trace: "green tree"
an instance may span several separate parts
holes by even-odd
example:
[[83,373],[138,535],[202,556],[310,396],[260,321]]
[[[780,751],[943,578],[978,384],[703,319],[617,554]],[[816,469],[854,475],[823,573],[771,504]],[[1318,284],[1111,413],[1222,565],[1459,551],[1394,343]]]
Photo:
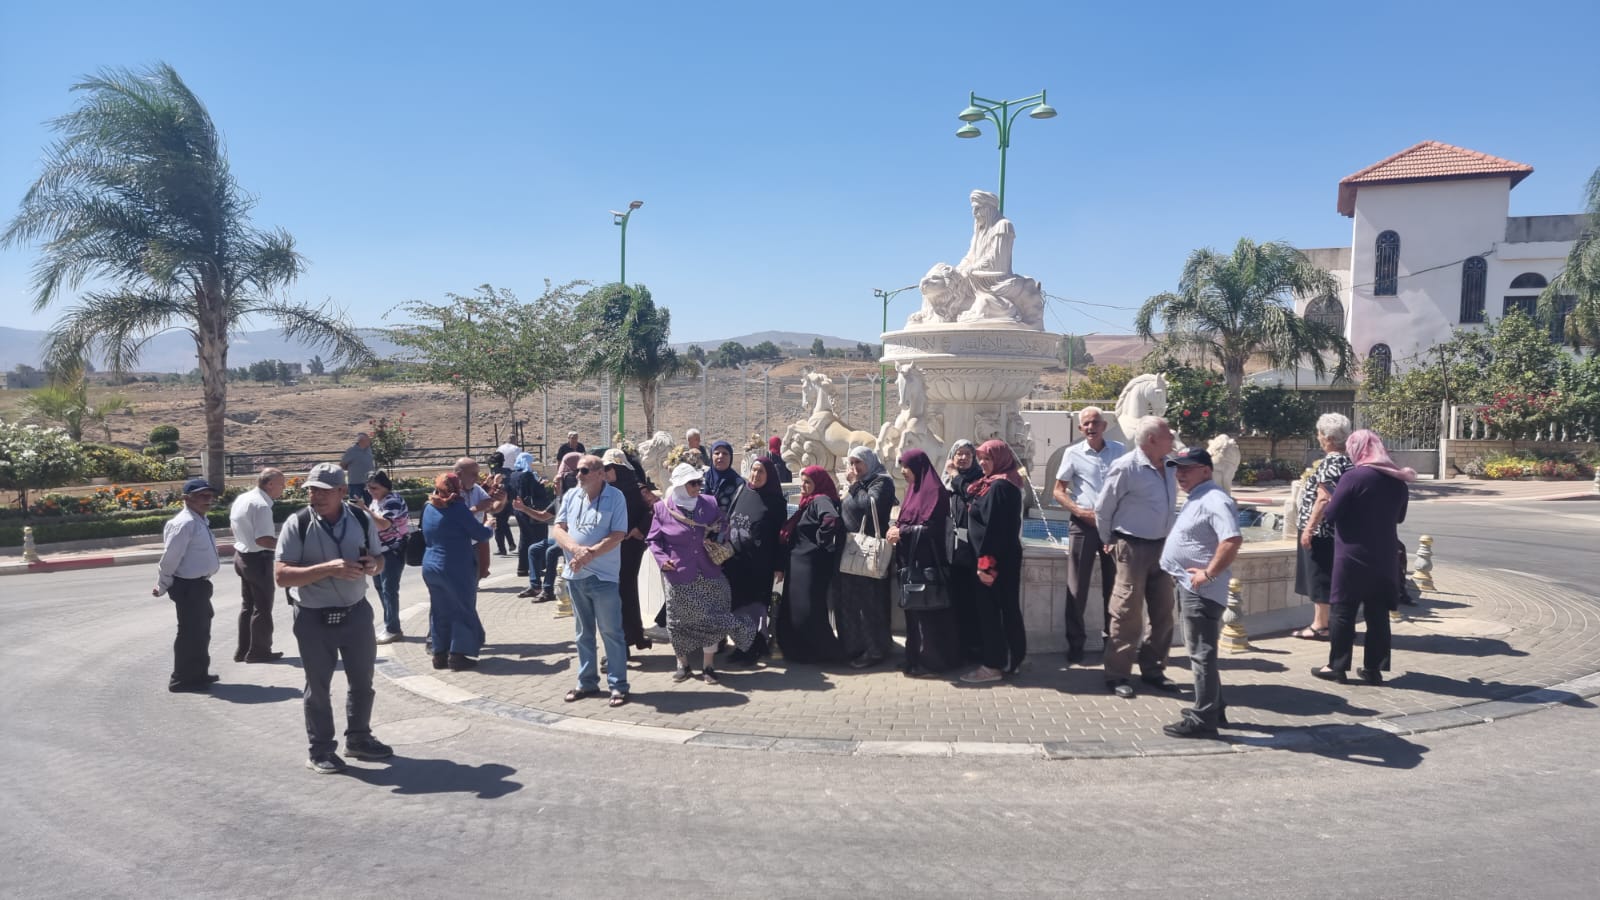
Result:
[[705,362],[707,355],[705,350],[697,344],[690,344],[685,352],[685,356],[692,362],[697,363],[701,363]]
[[643,408],[647,434],[655,431],[655,408],[659,384],[662,380],[695,371],[689,362],[670,347],[670,310],[655,306],[647,287],[612,283],[593,289],[578,305],[578,329],[586,351],[579,369],[584,378],[609,373],[638,390]]
[[1565,318],[1564,337],[1574,348],[1589,347],[1591,355],[1600,354],[1600,168],[1596,168],[1586,185],[1586,206],[1589,223],[1570,251],[1563,269],[1542,293],[1537,304],[1541,321],[1552,325],[1565,306],[1570,305]]
[[1179,364],[1169,360],[1157,369],[1166,376],[1168,402],[1166,419],[1187,444],[1201,444],[1218,434],[1234,430],[1235,420],[1226,411],[1228,396],[1220,374],[1208,370]]
[[816,337],[813,341],[811,346],[810,355],[817,358],[825,358],[827,354],[827,350],[824,341],[821,337]]
[[782,349],[770,341],[763,341],[749,349],[748,358],[753,360],[768,361],[774,361],[781,360],[784,355]]
[[1252,357],[1263,356],[1274,367],[1295,366],[1306,360],[1319,376],[1327,371],[1324,353],[1335,356],[1334,377],[1349,377],[1352,363],[1351,347],[1336,328],[1295,315],[1292,302],[1296,295],[1310,299],[1337,296],[1338,284],[1332,275],[1311,263],[1294,246],[1273,242],[1258,244],[1244,237],[1227,256],[1210,249],[1195,250],[1186,261],[1176,293],[1168,292],[1149,297],[1136,315],[1135,324],[1139,336],[1155,341],[1158,320],[1165,330],[1152,354],[1159,359],[1215,364],[1221,370],[1227,394],[1226,412],[1230,421],[1238,421],[1245,367]]
[[1093,356],[1088,352],[1085,338],[1079,335],[1063,334],[1058,344],[1057,357],[1063,368],[1072,371],[1091,365],[1094,361]]
[[146,71],[106,70],[72,86],[85,95],[78,108],[51,123],[60,139],[49,148],[42,172],[21,201],[19,212],[0,238],[0,245],[40,242],[43,255],[35,268],[36,312],[88,279],[102,280],[107,288],[85,292],[50,330],[46,358],[58,362],[86,359],[95,350],[118,374],[133,366],[150,337],[175,327],[190,332],[196,343],[206,428],[205,476],[216,485],[223,480],[229,336],[248,317],[273,319],[288,337],[328,349],[335,358],[366,362],[372,354],[343,317],[326,307],[314,308],[275,299],[305,268],[288,232],[254,229],[248,215],[254,201],[233,179],[220,135],[205,107],[171,67],[162,63]]
[[1276,459],[1279,440],[1286,438],[1311,434],[1315,427],[1317,415],[1315,399],[1307,393],[1289,390],[1279,386],[1264,387],[1257,385],[1245,386],[1242,399],[1243,424],[1245,428],[1268,437],[1270,445],[1269,458]]
[[1085,371],[1083,377],[1075,382],[1074,396],[1087,400],[1098,401],[1114,401],[1135,374],[1131,366],[1116,364],[1106,365],[1091,365]]
[[740,343],[736,341],[725,341],[711,356],[710,366],[717,368],[732,368],[745,362],[749,357],[749,351]]
[[314,355],[307,365],[307,371],[310,375],[317,376],[321,376],[325,374],[326,368],[325,364],[320,355]]

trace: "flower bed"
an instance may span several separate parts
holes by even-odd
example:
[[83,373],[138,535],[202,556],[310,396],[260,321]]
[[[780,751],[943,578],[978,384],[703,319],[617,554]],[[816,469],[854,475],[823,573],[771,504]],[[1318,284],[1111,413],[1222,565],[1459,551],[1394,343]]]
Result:
[[1508,455],[1487,457],[1476,457],[1462,466],[1463,473],[1470,476],[1496,480],[1515,479],[1529,477],[1563,480],[1579,480],[1593,477],[1594,465],[1585,459],[1570,455],[1556,456]]

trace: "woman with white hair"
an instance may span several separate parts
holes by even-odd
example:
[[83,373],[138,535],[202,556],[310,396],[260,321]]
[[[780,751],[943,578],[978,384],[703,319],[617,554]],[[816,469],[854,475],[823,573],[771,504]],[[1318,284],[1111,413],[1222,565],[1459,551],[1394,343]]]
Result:
[[1344,449],[1351,430],[1351,421],[1340,413],[1327,413],[1316,422],[1316,436],[1325,455],[1315,466],[1308,482],[1303,488],[1297,512],[1297,525],[1299,546],[1295,578],[1296,592],[1311,599],[1314,611],[1311,625],[1291,633],[1293,637],[1310,640],[1326,640],[1329,635],[1329,606],[1334,554],[1334,532],[1324,514],[1341,478],[1353,465]]

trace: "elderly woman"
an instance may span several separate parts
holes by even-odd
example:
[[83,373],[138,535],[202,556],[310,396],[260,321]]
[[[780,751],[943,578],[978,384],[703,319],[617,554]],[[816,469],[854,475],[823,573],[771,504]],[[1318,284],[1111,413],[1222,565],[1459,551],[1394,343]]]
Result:
[[377,528],[384,559],[384,569],[372,578],[382,606],[384,630],[377,638],[377,644],[388,644],[403,638],[399,617],[398,593],[401,576],[405,567],[405,550],[410,529],[409,511],[405,499],[394,492],[392,482],[385,471],[377,470],[369,477],[366,486],[370,499],[368,510]]
[[1350,434],[1345,445],[1353,466],[1344,474],[1323,515],[1334,527],[1334,549],[1330,596],[1331,631],[1329,664],[1312,670],[1314,677],[1343,683],[1352,662],[1356,615],[1359,607],[1366,621],[1363,665],[1356,673],[1367,684],[1381,684],[1390,657],[1390,611],[1397,608],[1403,588],[1396,562],[1399,551],[1398,525],[1405,520],[1408,502],[1408,484],[1417,478],[1414,469],[1396,466],[1376,433],[1363,429]]
[[741,664],[752,664],[768,652],[765,634],[768,624],[768,612],[774,579],[782,573],[784,560],[779,535],[788,515],[787,505],[774,464],[768,457],[754,459],[749,477],[728,508],[726,538],[734,553],[723,566],[723,571],[730,584],[734,614],[749,620],[756,631],[755,641],[748,651],[736,651],[728,660]]
[[1350,420],[1342,414],[1330,413],[1320,417],[1316,424],[1316,436],[1326,456],[1316,464],[1300,498],[1297,519],[1299,543],[1295,580],[1296,592],[1311,599],[1314,610],[1311,625],[1291,633],[1293,637],[1312,640],[1327,639],[1329,632],[1329,602],[1334,554],[1334,531],[1325,517],[1325,511],[1342,476],[1353,465],[1344,450],[1351,430]]
[[[725,515],[732,507],[735,497],[745,482],[734,466],[734,452],[732,444],[725,440],[716,440],[711,446],[711,467],[703,472],[705,493],[716,503],[719,510]],[[713,529],[715,539],[723,539],[721,532],[724,522]]]
[[691,663],[697,650],[702,660],[702,680],[709,685],[718,683],[713,661],[717,645],[724,635],[732,636],[737,650],[749,650],[754,638],[754,630],[747,620],[732,615],[729,585],[720,568],[712,562],[705,548],[706,531],[721,519],[715,502],[701,493],[702,473],[691,465],[682,462],[673,469],[667,495],[655,505],[647,541],[667,581],[666,625],[678,666],[671,680],[679,684],[692,676]]
[[841,658],[839,642],[829,622],[828,597],[830,586],[836,575],[844,538],[839,513],[839,494],[830,475],[820,466],[808,466],[801,473],[801,493],[796,511],[781,528],[779,538],[788,551],[788,562],[783,581],[783,595],[775,628],[777,639],[785,660],[798,663],[831,663]]
[[[837,580],[835,617],[840,641],[852,668],[866,668],[880,664],[888,658],[892,644],[890,629],[890,579],[848,574],[841,571]],[[873,451],[865,447],[854,447],[849,454],[848,491],[841,504],[842,519],[847,533],[861,533],[884,538],[893,521],[891,514],[896,502],[894,483]]]
[[1021,541],[1024,484],[1015,455],[1003,440],[989,440],[977,448],[977,459],[985,476],[969,486],[969,534],[977,560],[977,603],[983,639],[983,664],[960,679],[972,684],[992,683],[1017,673],[1026,653],[1026,640],[1020,605]]
[[652,504],[646,499],[635,470],[624,452],[616,447],[606,450],[602,458],[606,481],[622,493],[627,507],[629,531],[619,548],[621,565],[618,586],[622,602],[623,629],[626,643],[640,650],[652,648],[653,642],[644,635],[639,592],[639,575],[645,550],[645,538],[651,524]]
[[474,542],[488,541],[493,530],[477,521],[466,504],[459,475],[444,473],[436,477],[434,491],[422,513],[422,529],[427,545],[421,574],[430,594],[433,667],[438,669],[464,670],[474,668],[486,634],[476,608],[478,581],[483,575]]
[[976,602],[979,585],[977,577],[977,559],[970,540],[970,508],[972,500],[967,489],[985,476],[977,461],[976,445],[968,439],[959,439],[952,444],[947,455],[945,468],[946,484],[950,493],[950,510],[949,527],[950,590],[964,661],[978,664],[982,659],[982,628]]
[[[896,546],[895,565],[902,570],[935,571],[948,587],[948,564],[947,535],[950,513],[950,499],[927,454],[918,448],[901,452],[900,461],[902,475],[907,485],[907,495],[901,505],[896,523],[888,530],[887,539]],[[921,677],[953,668],[961,663],[955,611],[948,606],[942,609],[906,609],[906,661],[903,672],[909,677]]]

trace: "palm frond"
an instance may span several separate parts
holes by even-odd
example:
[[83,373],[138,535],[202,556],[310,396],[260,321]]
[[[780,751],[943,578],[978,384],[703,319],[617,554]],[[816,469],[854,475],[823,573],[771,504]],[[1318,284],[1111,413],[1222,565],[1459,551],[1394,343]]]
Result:
[[317,307],[285,302],[260,302],[238,309],[240,316],[258,314],[273,319],[282,330],[286,338],[297,341],[316,351],[328,353],[331,362],[360,368],[372,365],[376,360],[375,355],[341,311],[329,301]]
[[67,369],[79,366],[90,356],[99,355],[113,372],[122,373],[136,365],[144,346],[156,335],[175,328],[182,328],[192,333],[190,305],[165,294],[117,291],[87,293],[79,304],[67,309],[48,334],[43,354],[48,369]]

